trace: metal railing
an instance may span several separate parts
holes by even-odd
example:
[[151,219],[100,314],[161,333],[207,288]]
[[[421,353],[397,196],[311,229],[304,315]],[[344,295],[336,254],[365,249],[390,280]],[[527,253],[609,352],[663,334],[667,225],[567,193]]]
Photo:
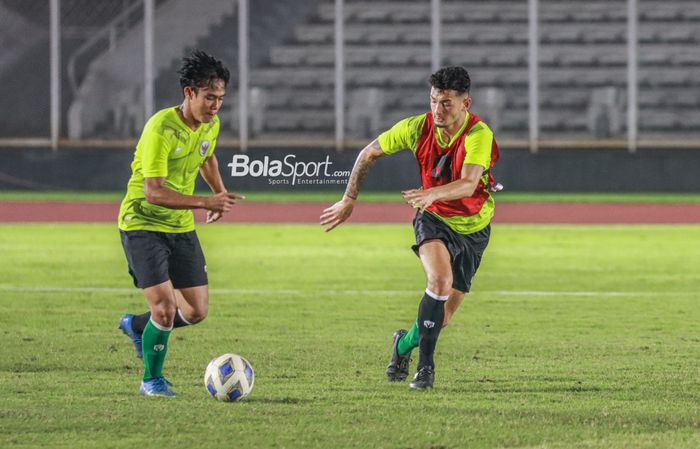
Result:
[[[148,102],[153,100],[153,21],[154,7],[160,0],[133,0],[106,25],[89,38],[70,55],[66,67],[68,80],[73,96],[78,92],[81,84],[84,80],[91,61],[114,48],[118,40],[137,25],[144,27],[145,74],[144,79],[144,108],[148,110]],[[528,105],[526,138],[515,146],[521,147],[525,145],[534,153],[540,148],[550,148],[552,143],[541,137],[540,115],[542,114],[540,84],[543,70],[541,46],[542,30],[546,23],[541,24],[541,18],[547,16],[547,11],[542,11],[540,0],[522,0],[527,3],[528,31],[527,65]],[[631,152],[648,146],[647,142],[639,142],[639,93],[638,30],[640,23],[639,0],[626,0],[626,25],[622,23],[620,29],[626,31],[626,52],[626,72],[624,78],[620,78],[619,87],[626,81],[626,136],[607,140],[610,147],[625,147]],[[334,18],[333,48],[335,53],[332,81],[334,89],[334,136],[329,135],[337,149],[343,149],[350,141],[345,134],[346,119],[345,112],[347,72],[346,43],[346,31],[353,9],[348,0],[333,0]],[[239,8],[238,25],[238,35],[231,38],[232,45],[238,45],[238,108],[239,112],[237,145],[244,150],[250,145],[247,114],[250,110],[248,94],[250,79],[249,71],[250,23],[248,0],[220,0],[238,3]],[[51,146],[56,149],[59,145],[61,120],[60,39],[60,0],[50,0],[51,30]],[[443,22],[445,11],[450,11],[455,2],[446,2],[442,0],[421,0],[426,3],[418,6],[430,11],[430,66],[434,70],[443,62],[442,51],[449,50],[449,46],[441,47]],[[658,142],[670,147],[677,144],[669,141]],[[331,0],[327,0],[326,11],[331,6]],[[687,140],[683,144],[700,145]],[[588,145],[592,140],[580,140]],[[62,146],[67,141],[61,140]]]
[[[143,18],[144,5],[141,1],[136,1],[125,9],[100,30],[94,34],[75,51],[68,60],[67,67],[67,74],[70,86],[73,94],[77,93],[81,80],[79,80],[76,72],[78,64],[84,59],[90,59],[100,54],[100,51],[108,50],[114,48],[118,39],[123,35]],[[87,68],[87,63],[83,66]]]

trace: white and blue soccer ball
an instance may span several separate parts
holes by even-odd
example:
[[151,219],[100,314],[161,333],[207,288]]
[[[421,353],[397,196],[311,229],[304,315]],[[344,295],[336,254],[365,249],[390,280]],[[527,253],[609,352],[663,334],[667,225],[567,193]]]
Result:
[[208,365],[205,372],[204,381],[207,390],[215,399],[227,402],[231,402],[240,401],[250,394],[254,384],[254,372],[250,363],[244,358],[238,355],[229,353],[215,358]]

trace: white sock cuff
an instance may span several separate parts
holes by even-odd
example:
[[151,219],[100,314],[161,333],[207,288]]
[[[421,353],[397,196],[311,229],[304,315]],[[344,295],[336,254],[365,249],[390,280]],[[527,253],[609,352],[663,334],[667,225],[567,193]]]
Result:
[[429,289],[426,288],[425,293],[432,298],[439,301],[447,301],[449,297],[449,295],[441,296],[433,292]]
[[162,325],[156,322],[151,318],[150,320],[149,320],[152,325],[161,331],[165,332],[170,331],[174,328],[173,327],[172,324],[169,328]]
[[182,313],[181,309],[178,308],[177,311],[177,313],[181,320],[188,325],[192,325],[192,323],[187,320]]

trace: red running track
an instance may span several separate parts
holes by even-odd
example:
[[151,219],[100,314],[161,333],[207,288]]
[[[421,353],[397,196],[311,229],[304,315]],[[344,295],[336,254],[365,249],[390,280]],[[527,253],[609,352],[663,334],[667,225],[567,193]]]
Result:
[[[497,205],[495,223],[530,224],[700,224],[700,204],[617,204],[569,203],[505,203]],[[28,201],[1,201],[0,206],[0,222],[7,223],[38,222],[79,222],[84,223],[115,222],[120,204],[108,202],[50,202]],[[330,204],[310,203],[251,203],[236,204],[233,211],[224,216],[221,222],[232,223],[317,223],[323,208]],[[415,211],[407,205],[399,203],[380,204],[376,203],[359,203],[348,223],[410,223]],[[204,222],[204,211],[195,211],[197,222]]]

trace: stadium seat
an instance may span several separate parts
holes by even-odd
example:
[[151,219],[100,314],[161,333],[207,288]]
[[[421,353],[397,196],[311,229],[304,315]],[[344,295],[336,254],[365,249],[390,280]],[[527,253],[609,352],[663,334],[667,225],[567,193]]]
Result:
[[[349,124],[348,131],[356,135],[368,134],[378,126],[388,126],[408,114],[427,110],[426,82],[430,66],[430,3],[422,0],[394,1],[345,0],[345,55],[348,107],[356,106],[355,125]],[[541,3],[540,89],[542,94],[543,128],[549,135],[570,132],[583,137],[600,132],[591,126],[585,112],[596,90],[613,89],[617,92],[626,92],[626,1],[583,0],[574,4],[565,0],[549,0]],[[527,135],[528,123],[527,78],[527,3],[519,0],[501,0],[490,2],[442,0],[442,39],[443,63],[466,65],[472,75],[476,107],[486,116],[494,116],[488,104],[500,107],[494,125],[509,135]],[[321,0],[314,12],[292,28],[291,39],[270,41],[266,64],[251,71],[251,83],[267,90],[269,114],[274,117],[285,112],[278,125],[273,119],[271,132],[276,135],[302,130],[310,136],[333,134],[334,36],[334,2]],[[699,102],[695,96],[669,95],[676,90],[700,83],[682,71],[695,66],[700,33],[689,19],[697,8],[685,0],[670,0],[668,5],[655,4],[649,0],[640,0],[640,86],[658,90],[659,97],[640,97],[640,104],[691,109]],[[382,117],[360,117],[358,105],[369,102],[361,96],[381,94]],[[671,18],[677,26],[668,26]]]
[[[584,136],[594,131],[584,113],[593,95],[591,89],[626,91],[626,2],[620,1],[585,0],[576,4],[563,0],[553,0],[541,4],[541,90],[543,94],[543,107],[550,111],[543,116],[544,129],[554,133],[570,129]],[[383,94],[385,107],[405,112],[426,110],[426,101],[423,92],[429,64],[430,19],[428,2],[403,1],[401,11],[397,11],[396,2],[382,1],[375,3],[347,0],[346,5],[346,44],[347,84],[349,89],[378,87]],[[513,97],[524,101],[511,100],[512,92],[522,92],[527,86],[527,4],[519,1],[472,2],[467,5],[460,1],[444,0],[442,15],[443,59],[445,63],[466,65],[472,71],[475,95],[502,92],[506,99],[503,115],[503,131],[520,133],[527,130],[527,97],[521,94]],[[662,10],[654,20],[640,23],[640,66],[665,68],[664,75],[656,74],[652,82],[661,89],[672,89],[688,80],[668,65],[693,65],[695,50],[676,49],[672,51],[658,44],[692,44],[697,38],[693,26],[675,29],[659,21],[659,17],[677,17],[678,6],[647,8],[649,1],[642,0],[640,9]],[[300,44],[325,44],[313,47],[313,51],[285,56],[289,61],[317,65],[332,70],[333,22],[333,3],[320,4],[316,22],[300,26],[295,36]],[[299,98],[288,100],[297,107],[318,108],[329,107],[324,102],[328,97],[301,94]],[[312,87],[311,83],[302,84],[297,69],[290,73],[283,71],[293,82]],[[672,96],[671,104],[696,104],[694,99],[684,101]],[[409,94],[401,93],[408,88]]]
[[372,87],[373,88],[359,88],[348,91],[348,119],[346,123],[346,128],[353,137],[359,137],[368,138],[376,135],[382,131],[381,122],[381,118],[386,99],[384,91],[380,89]]
[[625,115],[625,104],[622,91],[614,86],[604,86],[592,90],[590,97],[590,102],[587,109],[588,130],[594,138],[609,138],[618,137],[622,130],[622,126]]

